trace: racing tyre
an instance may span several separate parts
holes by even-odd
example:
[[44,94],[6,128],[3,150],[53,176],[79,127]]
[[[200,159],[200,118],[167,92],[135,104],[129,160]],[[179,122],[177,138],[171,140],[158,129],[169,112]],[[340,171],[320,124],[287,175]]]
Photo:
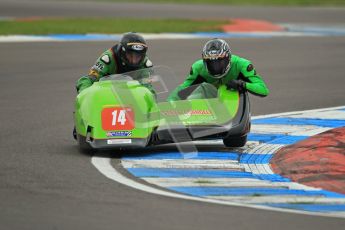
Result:
[[246,144],[247,140],[247,135],[242,135],[244,136],[230,136],[223,139],[223,142],[226,147],[242,147]]
[[74,139],[77,140],[77,136],[76,127],[74,126],[72,134]]
[[86,142],[86,138],[80,135],[77,135],[77,139],[79,147],[79,149],[82,153],[91,154],[93,153],[93,148]]

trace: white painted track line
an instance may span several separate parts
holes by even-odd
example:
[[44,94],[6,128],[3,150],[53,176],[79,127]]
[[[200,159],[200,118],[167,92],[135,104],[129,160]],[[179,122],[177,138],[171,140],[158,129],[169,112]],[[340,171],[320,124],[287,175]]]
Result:
[[312,136],[326,131],[332,129],[332,128],[325,127],[321,127],[310,125],[283,125],[257,124],[253,124],[251,128],[251,132],[253,133],[260,134],[282,134],[296,136]]
[[164,160],[122,160],[122,165],[126,168],[183,168],[206,169],[221,169],[234,170],[243,171],[244,169],[237,161],[227,160],[204,160],[184,159],[168,159]]
[[290,196],[288,195],[284,196],[280,195],[278,196],[256,196],[251,197],[245,196],[208,196],[208,198],[229,201],[236,201],[240,200],[240,201],[248,204],[251,203],[289,203],[293,204],[294,203],[296,204],[301,203],[299,204],[308,203],[316,203],[325,204],[329,203],[338,204],[345,204],[345,199],[343,198],[327,198],[319,196],[312,197],[310,196]]
[[214,187],[216,186],[221,187],[247,187],[245,188],[254,187],[265,187],[269,188],[274,187],[282,187],[292,189],[301,189],[311,191],[317,191],[321,189],[309,187],[301,184],[288,182],[275,182],[265,181],[257,179],[245,178],[167,178],[156,178],[144,177],[140,179],[143,179],[149,183],[158,185],[164,187],[176,187],[174,186],[182,187],[187,186],[187,187],[191,186]]
[[289,117],[294,118],[306,118],[323,119],[333,119],[338,120],[336,119],[343,120],[345,119],[345,111],[323,111],[317,112],[317,111],[312,113],[306,114],[298,114],[289,116]]
[[5,42],[48,42],[55,41],[55,39],[49,37],[43,36],[34,36],[16,35],[9,35],[7,36],[0,36],[0,43]]
[[297,115],[307,113],[323,112],[325,111],[336,110],[345,109],[345,106],[338,106],[336,107],[331,107],[327,108],[315,109],[301,111],[297,111],[287,112],[279,113],[264,115],[253,116],[252,118],[253,120],[257,119],[268,118],[274,117],[287,116]]

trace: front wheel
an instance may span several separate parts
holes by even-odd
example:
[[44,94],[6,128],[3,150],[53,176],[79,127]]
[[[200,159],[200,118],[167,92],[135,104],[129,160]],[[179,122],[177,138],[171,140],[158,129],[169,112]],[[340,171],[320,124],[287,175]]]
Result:
[[79,147],[79,151],[86,154],[91,154],[95,151],[94,150],[90,145],[91,144],[87,143],[86,138],[83,136],[78,134],[77,137],[77,139]]
[[246,144],[247,140],[247,135],[242,135],[244,136],[230,136],[223,139],[223,142],[226,147],[242,147]]

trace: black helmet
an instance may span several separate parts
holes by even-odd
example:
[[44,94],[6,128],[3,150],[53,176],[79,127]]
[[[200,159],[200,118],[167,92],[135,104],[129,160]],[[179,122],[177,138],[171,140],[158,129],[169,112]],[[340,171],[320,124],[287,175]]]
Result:
[[120,55],[123,62],[130,67],[132,67],[136,68],[140,66],[144,60],[146,55],[147,47],[145,39],[140,35],[136,33],[132,32],[130,32],[124,34],[120,42],[121,46],[121,51]]
[[211,76],[218,79],[221,78],[227,74],[230,68],[231,51],[229,46],[228,43],[221,39],[212,39],[205,44],[203,49],[202,56],[204,63],[205,66],[207,70]]

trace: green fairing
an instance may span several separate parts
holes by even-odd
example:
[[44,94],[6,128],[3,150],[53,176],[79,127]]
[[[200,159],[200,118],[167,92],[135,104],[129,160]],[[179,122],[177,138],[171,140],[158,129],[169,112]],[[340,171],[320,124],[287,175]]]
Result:
[[[125,82],[121,82],[117,81],[115,86],[112,81],[102,81],[100,82],[96,82],[90,87],[82,91],[77,97],[75,106],[76,110],[75,115],[75,119],[76,129],[79,134],[85,136],[87,131],[87,127],[97,127],[92,130],[91,136],[96,139],[103,139],[107,138],[106,131],[98,127],[102,127],[102,122],[101,113],[104,108],[125,106],[129,107],[133,110],[136,117],[135,123],[136,125],[134,130],[132,130],[132,137],[139,138],[145,138],[152,132],[152,128],[158,124],[150,124],[148,118],[149,118],[148,114],[155,109],[154,100],[154,94],[147,88],[143,86],[137,81]],[[128,90],[135,92],[129,97],[120,96],[128,94]]]
[[[102,78],[109,75],[118,73],[118,69],[117,64],[112,51],[111,49],[108,49],[100,55],[100,56],[96,61],[94,65],[92,66],[88,75],[82,77],[77,81],[76,86],[78,93],[89,87],[95,82],[100,81],[98,80]],[[148,58],[149,57],[145,57],[145,58],[142,65],[137,69],[146,68],[145,63],[147,62]],[[103,57],[107,57],[109,58],[109,62],[104,62],[106,61],[102,60]]]
[[[257,95],[262,96],[266,96],[270,93],[265,83],[260,76],[256,74],[255,68],[247,68],[251,65],[250,61],[235,55],[232,55],[231,60],[231,67],[229,71],[226,76],[219,80],[214,78],[208,73],[202,60],[198,60],[192,65],[190,73],[185,81],[180,85],[169,95],[168,100],[171,101],[175,101],[180,100],[178,93],[182,90],[196,83],[200,85],[200,81],[210,83],[217,87],[220,85],[226,85],[230,80],[237,79],[242,75],[245,78],[243,79],[246,83],[246,89],[250,92]],[[197,79],[201,77],[203,79]]]

